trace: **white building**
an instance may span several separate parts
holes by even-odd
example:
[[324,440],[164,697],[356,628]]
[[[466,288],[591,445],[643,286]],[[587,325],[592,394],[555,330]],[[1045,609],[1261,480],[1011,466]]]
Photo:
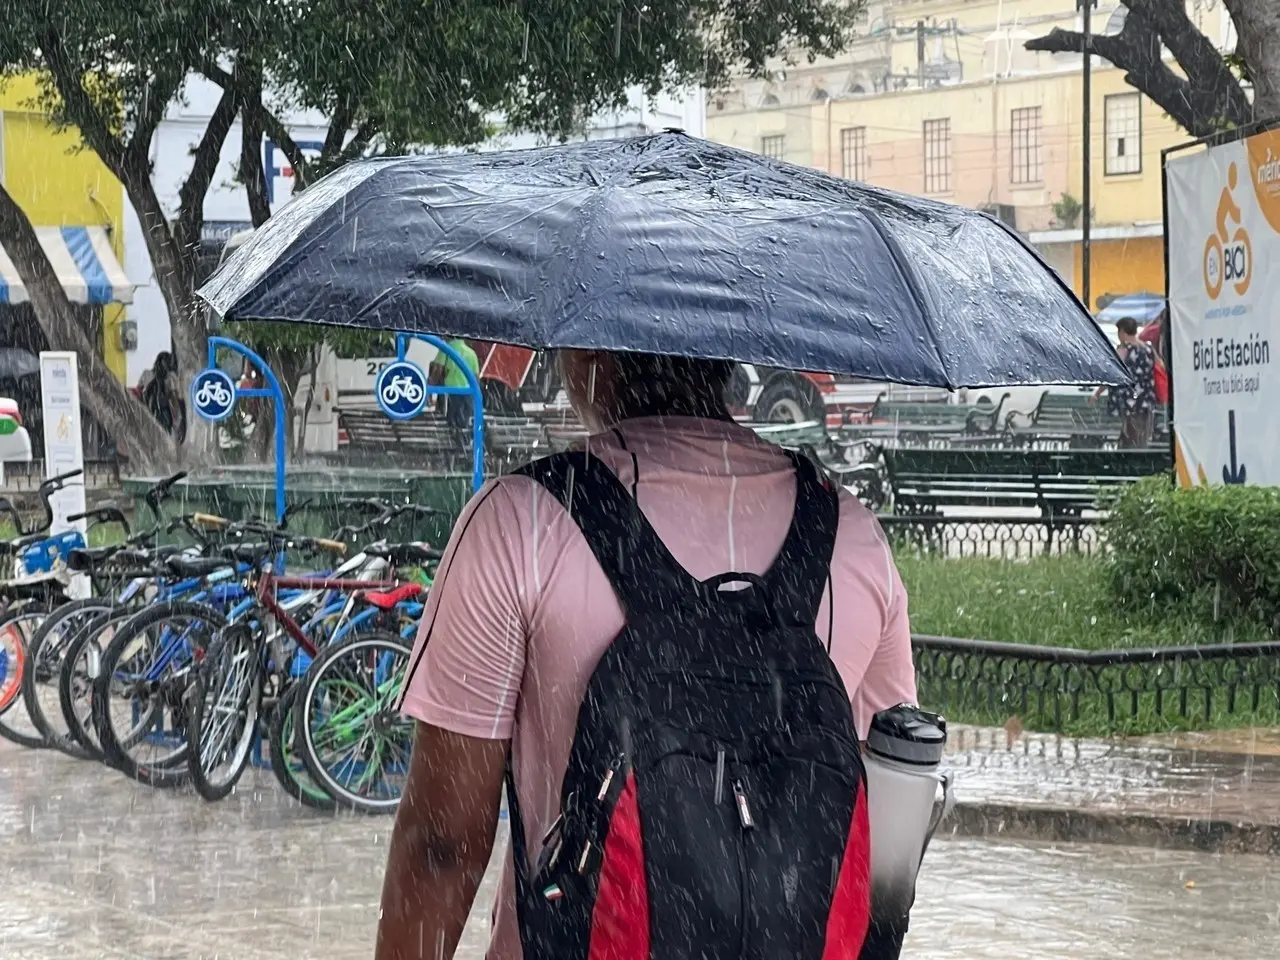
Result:
[[[222,93],[219,87],[195,75],[187,83],[182,100],[173,104],[156,131],[151,150],[153,177],[159,200],[171,217],[177,214],[179,190],[191,166],[191,151],[199,141]],[[137,346],[127,352],[128,383],[133,386],[158,353],[171,347],[168,313],[155,281],[141,226],[130,204],[126,204],[125,231],[125,270],[138,289],[126,316],[137,324]],[[699,89],[684,95],[662,95],[649,104],[639,89],[633,91],[628,109],[603,113],[590,126],[586,136],[591,139],[638,135],[675,127],[697,136],[705,135],[705,99]],[[234,179],[241,148],[241,129],[238,119],[225,140],[216,173],[204,202],[204,240],[213,254],[235,233],[251,226],[246,192]],[[292,172],[280,151],[268,139],[263,146],[269,193],[273,209],[288,200],[293,188]],[[303,151],[318,150],[327,130],[324,117],[317,113],[283,117],[285,124]],[[537,138],[530,135],[499,135],[480,149],[509,149],[537,145]]]

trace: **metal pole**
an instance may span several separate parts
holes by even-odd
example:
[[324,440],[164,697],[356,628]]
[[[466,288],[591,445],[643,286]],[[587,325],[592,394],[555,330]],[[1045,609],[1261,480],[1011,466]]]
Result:
[[1089,51],[1091,44],[1091,19],[1096,0],[1078,0],[1078,8],[1082,10],[1083,102],[1083,171],[1082,254],[1082,266],[1081,283],[1082,299],[1087,309],[1092,313],[1091,285],[1091,56]]

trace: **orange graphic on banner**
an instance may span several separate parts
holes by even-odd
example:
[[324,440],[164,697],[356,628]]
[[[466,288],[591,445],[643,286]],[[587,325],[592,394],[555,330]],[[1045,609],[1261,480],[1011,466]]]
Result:
[[[1202,263],[1205,289],[1211,299],[1217,299],[1222,292],[1224,285],[1229,282],[1237,295],[1245,295],[1251,282],[1252,250],[1249,234],[1242,225],[1242,212],[1233,195],[1238,183],[1237,165],[1233,162],[1228,167],[1226,185],[1221,192],[1216,216],[1216,231],[1207,238]],[[1229,221],[1237,225],[1233,233],[1230,229]]]
[[1280,128],[1249,137],[1246,141],[1251,179],[1259,207],[1273,230],[1280,232]]

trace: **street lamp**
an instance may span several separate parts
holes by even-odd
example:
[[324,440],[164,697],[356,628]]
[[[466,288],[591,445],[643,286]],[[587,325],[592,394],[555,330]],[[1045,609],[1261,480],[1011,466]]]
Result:
[[1097,5],[1097,0],[1077,0],[1077,9],[1082,11],[1082,45],[1083,67],[1082,81],[1083,93],[1083,182],[1082,247],[1082,271],[1081,282],[1082,298],[1087,309],[1092,313],[1091,296],[1091,221],[1092,217],[1091,190],[1091,56],[1089,50],[1091,43],[1091,20],[1093,11]]

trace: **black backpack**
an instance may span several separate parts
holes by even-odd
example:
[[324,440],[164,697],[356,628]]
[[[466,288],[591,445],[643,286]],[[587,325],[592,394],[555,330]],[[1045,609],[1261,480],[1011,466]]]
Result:
[[517,912],[525,960],[722,960],[826,960],[858,958],[869,924],[869,833],[865,779],[848,694],[815,629],[816,614],[827,583],[838,520],[837,493],[806,458],[794,456],[798,491],[793,519],[779,556],[764,577],[731,572],[699,583],[679,566],[614,474],[596,458],[569,452],[535,462],[519,471],[543,485],[573,516],[616,592],[627,620],[589,679],[562,785],[561,814],[542,841],[531,870],[510,764],[506,775],[517,883]]

